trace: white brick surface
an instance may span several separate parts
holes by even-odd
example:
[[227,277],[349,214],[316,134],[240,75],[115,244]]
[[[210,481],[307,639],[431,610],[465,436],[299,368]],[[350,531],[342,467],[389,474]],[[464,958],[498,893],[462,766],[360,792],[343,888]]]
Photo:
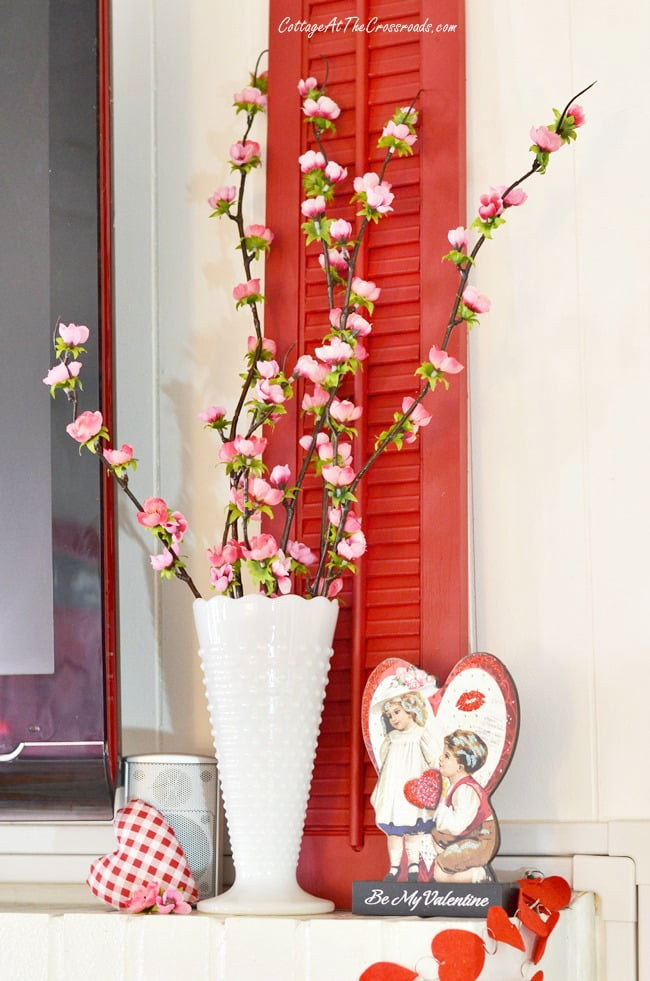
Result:
[[[284,917],[234,917],[225,919],[195,912],[189,917],[135,916],[88,906],[86,911],[62,906],[31,911],[6,904],[0,906],[0,981],[86,981],[90,975],[96,981],[177,981],[180,977],[200,981],[342,981],[357,981],[363,970],[376,961],[391,960],[413,970],[431,960],[431,941],[435,933],[444,929],[470,929],[483,934],[484,920],[357,917],[350,914],[334,914],[316,918]],[[565,913],[551,939],[542,966],[546,976],[556,981],[596,981],[595,953],[597,924],[593,895],[581,895]],[[488,957],[479,981],[521,981],[522,954],[501,944],[495,955]]]

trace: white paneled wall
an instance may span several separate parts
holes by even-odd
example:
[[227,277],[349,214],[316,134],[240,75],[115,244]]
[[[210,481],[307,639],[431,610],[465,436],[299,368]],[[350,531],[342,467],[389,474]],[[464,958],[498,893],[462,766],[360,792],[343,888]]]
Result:
[[648,390],[650,371],[646,229],[649,216],[646,161],[649,149],[647,100],[642,75],[650,24],[648,9],[628,0],[617,6],[559,0],[531,7],[504,0],[485,5],[470,2],[468,40],[470,207],[488,183],[506,183],[525,169],[529,126],[549,121],[551,105],[561,109],[572,94],[596,79],[598,84],[580,100],[587,110],[587,123],[575,145],[556,154],[546,175],[528,181],[530,201],[498,232],[478,271],[478,283],[494,304],[471,340],[472,461],[475,562],[476,644],[504,658],[516,678],[521,696],[522,735],[510,774],[497,794],[497,813],[517,820],[602,820],[650,817],[648,793],[635,774],[639,748],[648,744],[650,724],[645,698],[649,679],[650,629],[647,618],[650,536],[643,491],[650,477]]
[[[530,125],[551,121],[550,110],[595,79],[598,85],[582,99],[588,120],[576,144],[557,153],[546,175],[528,181],[529,198],[483,250],[475,282],[494,302],[471,341],[471,386],[475,644],[504,658],[518,683],[523,708],[518,754],[496,800],[502,820],[600,820],[650,817],[647,793],[631,762],[650,735],[646,698],[650,628],[647,617],[649,529],[644,498],[650,475],[648,393],[650,369],[646,232],[648,225],[648,126],[641,67],[648,41],[649,8],[623,0],[614,13],[600,0],[555,0],[530,8],[512,0],[470,1],[467,6],[469,206],[472,217],[479,194],[491,184],[506,183],[527,169]],[[224,157],[241,130],[226,108],[267,41],[266,0],[218,6],[211,0],[114,0],[117,360],[118,438],[133,441],[141,461],[136,480],[139,494],[161,493],[191,517],[198,562],[216,529],[214,444],[194,421],[200,408],[229,396],[224,384],[237,376],[242,330],[229,295],[240,272],[204,202],[213,187],[229,178]],[[181,583],[155,584],[142,541],[129,516],[122,521],[120,548],[121,638],[125,751],[208,751],[210,743],[196,662],[189,599]],[[264,215],[261,195],[252,218]]]

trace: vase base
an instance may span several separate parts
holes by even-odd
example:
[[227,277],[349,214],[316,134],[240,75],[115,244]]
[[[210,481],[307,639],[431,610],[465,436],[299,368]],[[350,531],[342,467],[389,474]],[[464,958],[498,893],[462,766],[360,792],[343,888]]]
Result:
[[253,915],[266,916],[317,915],[332,912],[335,907],[332,901],[314,896],[301,889],[297,884],[269,892],[250,886],[238,888],[236,884],[222,894],[200,901],[197,906],[198,912],[220,915]]

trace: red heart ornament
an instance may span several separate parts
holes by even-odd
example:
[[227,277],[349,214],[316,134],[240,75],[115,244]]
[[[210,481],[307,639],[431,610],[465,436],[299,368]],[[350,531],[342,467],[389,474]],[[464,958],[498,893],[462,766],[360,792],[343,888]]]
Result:
[[149,803],[136,799],[130,801],[117,815],[115,822],[115,831],[118,847],[115,851],[96,860],[92,864],[86,881],[94,895],[116,909],[127,909],[136,889],[154,880],[165,888],[173,887],[179,889],[188,903],[197,903],[199,893],[184,852],[173,831],[159,811]]
[[511,922],[505,910],[501,907],[497,906],[492,906],[488,911],[486,921],[488,933],[492,936],[495,941],[505,943],[521,951],[525,951],[525,942],[517,926]]
[[440,981],[476,981],[481,973],[485,960],[485,949],[483,941],[477,934],[464,930],[449,929],[442,931],[434,937],[431,946],[433,955],[439,963],[438,973]]
[[391,962],[377,962],[366,969],[360,976],[359,981],[416,981],[418,975],[413,971]]
[[562,876],[551,876],[544,878],[540,877],[518,880],[522,896],[527,900],[538,901],[549,911],[559,911],[569,905],[572,893],[571,886]]
[[408,801],[417,807],[431,809],[437,808],[441,796],[442,786],[442,780],[440,772],[434,769],[425,770],[421,777],[407,781],[404,786],[404,795]]

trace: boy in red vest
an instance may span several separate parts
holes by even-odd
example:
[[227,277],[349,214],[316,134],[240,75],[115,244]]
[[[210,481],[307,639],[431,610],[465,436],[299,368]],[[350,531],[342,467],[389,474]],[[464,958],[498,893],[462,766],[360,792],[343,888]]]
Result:
[[446,781],[447,789],[436,812],[436,822],[432,835],[436,856],[431,876],[435,881],[473,883],[492,880],[489,863],[498,849],[499,839],[497,823],[491,808],[486,790],[472,775],[486,762],[488,750],[482,738],[472,731],[456,730],[444,738],[444,747],[439,764],[440,773]]

